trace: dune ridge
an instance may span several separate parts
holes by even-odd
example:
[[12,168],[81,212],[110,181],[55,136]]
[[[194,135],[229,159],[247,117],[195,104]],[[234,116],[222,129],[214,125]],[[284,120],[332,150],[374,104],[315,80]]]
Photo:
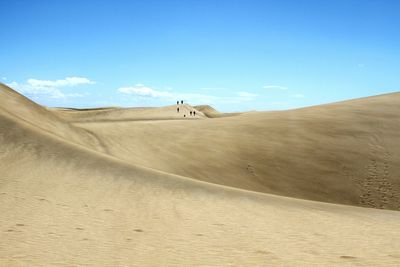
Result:
[[93,149],[98,148],[98,140],[90,133],[86,130],[75,126],[63,120],[52,112],[50,112],[45,108],[28,99],[22,95],[3,84],[0,83],[0,110],[2,114],[7,114],[12,116],[19,120],[21,120],[31,124],[36,127],[65,139],[66,140],[86,146],[90,147]]
[[[400,151],[398,132],[400,131],[400,94],[397,93],[294,110],[274,112],[251,112],[229,117],[220,117],[213,119],[207,114],[200,121],[182,120],[161,122],[149,121],[99,121],[94,115],[89,123],[75,123],[75,125],[96,133],[108,149],[110,154],[127,162],[212,183],[254,191],[326,202],[396,210],[400,210],[400,160],[398,151]],[[125,114],[138,119],[137,113],[127,109]],[[146,109],[148,113],[154,112],[159,115],[159,110]]]
[[[142,165],[121,156],[115,156],[105,135],[110,123],[121,131],[121,137],[126,136],[121,125],[128,124],[127,130],[144,127],[143,133],[151,128],[150,135],[157,136],[154,126],[162,129],[171,124],[178,124],[179,120],[107,122],[96,122],[93,116],[90,123],[71,123],[56,112],[51,115],[39,108],[33,119],[29,120],[24,109],[36,111],[37,105],[25,104],[25,99],[14,93],[7,93],[10,89],[0,85],[1,103],[15,103],[19,105],[1,105],[0,120],[0,266],[69,266],[73,265],[106,266],[171,266],[182,265],[255,266],[291,266],[328,265],[397,266],[400,261],[400,236],[397,230],[400,225],[399,212],[325,203],[284,197],[232,188],[169,173]],[[104,144],[87,141],[81,126],[90,128]],[[204,123],[202,129],[214,120],[205,118],[197,120],[183,120],[185,130],[188,124]],[[120,146],[127,145],[126,141],[143,137],[132,131],[130,138],[120,140]],[[148,145],[137,148],[152,150]],[[177,125],[173,125],[171,130],[176,130]],[[103,144],[106,149],[99,149]]]
[[[72,109],[58,108],[48,109],[60,117],[67,121],[75,123],[80,122],[114,122],[118,121],[123,122],[136,121],[159,120],[190,119],[200,119],[206,116],[200,111],[186,104],[178,105],[179,106],[174,105],[157,108],[144,107],[140,108],[106,108],[84,109]],[[196,116],[190,116],[190,111],[196,111]],[[177,112],[177,108],[179,108],[179,112]]]

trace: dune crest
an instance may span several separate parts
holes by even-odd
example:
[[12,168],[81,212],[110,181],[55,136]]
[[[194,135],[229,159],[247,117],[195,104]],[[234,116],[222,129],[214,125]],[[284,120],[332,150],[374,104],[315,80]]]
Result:
[[[287,119],[315,118],[312,110],[303,110],[301,116],[266,113],[242,115],[230,118],[187,120],[156,120],[160,114],[173,117],[171,108],[140,111],[135,118],[131,110],[122,110],[123,121],[117,121],[116,109],[110,109],[111,114],[87,114],[70,115],[70,111],[46,110],[1,84],[0,138],[0,266],[156,266],[198,265],[215,266],[258,266],[328,265],[397,266],[400,262],[400,233],[400,213],[393,211],[324,203],[254,192],[245,186],[227,187],[230,176],[215,172],[222,166],[228,170],[238,163],[237,154],[247,159],[253,155],[242,149],[254,145],[247,137],[254,132],[258,138],[277,128],[264,128],[264,124],[273,125],[274,120]],[[372,182],[376,178],[375,169],[383,168],[389,172],[386,179],[392,183],[392,190],[397,189],[391,174],[396,174],[396,144],[392,143],[396,128],[383,120],[371,142],[370,169]],[[278,142],[278,134],[270,138],[268,146],[259,150],[260,154],[272,149],[279,155],[279,148],[292,141],[290,131],[278,133],[285,138],[283,143]],[[220,185],[191,176],[189,166],[200,171],[206,163],[212,166],[204,172],[212,171]],[[375,113],[385,102],[389,108],[397,108],[397,102],[379,97],[373,101],[371,114],[376,116],[374,123],[382,119]],[[310,126],[311,120],[304,119],[297,127],[283,128],[299,134]],[[316,127],[331,114],[327,110],[312,128],[322,136],[327,134],[325,127]],[[258,175],[260,165],[256,161],[246,169],[264,183]],[[388,150],[387,168],[380,163],[383,148]],[[304,143],[292,152],[297,157],[311,143]],[[359,105],[354,113],[365,116],[364,104]],[[237,184],[246,184],[239,170],[233,169],[238,174]],[[330,128],[340,127],[345,117],[340,117]],[[196,149],[192,159],[186,151]],[[372,130],[373,126],[366,126],[360,132]],[[355,150],[361,150],[363,138]],[[322,168],[329,173],[329,163]],[[321,163],[327,160],[320,152]],[[182,169],[189,175],[179,175]],[[219,157],[218,165],[211,163]],[[152,158],[155,168],[149,167]],[[234,145],[238,141],[245,142],[238,146]],[[256,129],[248,125],[261,125]],[[353,134],[354,128],[346,130]],[[223,158],[232,153],[232,158]],[[256,138],[255,144],[262,141]]]
[[[229,117],[215,116],[219,119],[213,119],[209,112],[217,112],[206,106],[195,106],[205,114],[202,120],[196,121],[189,120],[161,121],[141,120],[143,111],[132,109],[123,109],[119,111],[128,119],[123,120],[115,119],[103,120],[103,116],[92,116],[89,124],[84,121],[73,124],[95,133],[108,149],[109,154],[127,162],[212,183],[254,191],[312,200],[385,209],[400,210],[400,160],[399,156],[400,146],[398,134],[400,130],[400,94],[385,95],[294,110],[274,112],[251,112]],[[145,109],[146,117],[163,116],[163,108]]]

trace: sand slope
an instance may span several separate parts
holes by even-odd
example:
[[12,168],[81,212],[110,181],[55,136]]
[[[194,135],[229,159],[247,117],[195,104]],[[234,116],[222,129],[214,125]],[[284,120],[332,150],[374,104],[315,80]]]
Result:
[[[56,108],[48,109],[60,117],[70,122],[117,122],[115,121],[124,122],[134,121],[155,120],[160,120],[189,119],[200,119],[206,117],[202,112],[186,104],[181,105],[176,105],[157,108],[107,108],[85,109],[76,109]],[[190,116],[190,111],[196,111],[196,116]],[[177,112],[177,108],[179,108],[179,112]]]
[[[11,266],[186,266],[297,266],[324,265],[397,266],[400,262],[400,235],[397,230],[400,225],[400,213],[393,211],[361,208],[323,203],[256,193],[211,184],[138,166],[87,146],[72,142],[68,138],[55,134],[2,110],[0,119],[0,265]],[[60,118],[58,122],[69,128],[69,123]],[[6,95],[16,101],[14,95]],[[10,108],[18,109],[19,105]]]
[[[390,94],[375,97],[295,110],[272,112],[253,112],[225,118],[205,119],[197,121],[180,120],[176,121],[126,121],[122,123],[118,121],[98,122],[93,116],[91,123],[81,123],[75,124],[96,133],[108,149],[110,154],[129,163],[136,164],[209,182],[255,191],[313,200],[378,208],[400,210],[400,94]],[[131,118],[135,118],[136,114],[130,113]]]
[[71,124],[67,123],[51,112],[50,112],[45,108],[33,102],[6,86],[0,83],[0,113],[10,116],[19,121],[23,121],[54,135],[61,137],[67,141],[69,141],[94,148],[99,148],[99,141],[91,133],[84,129],[75,127]]
[[233,116],[239,115],[241,113],[222,113],[218,111],[212,107],[208,105],[197,105],[199,106],[194,106],[195,109],[201,111],[206,117],[211,118],[217,118]]

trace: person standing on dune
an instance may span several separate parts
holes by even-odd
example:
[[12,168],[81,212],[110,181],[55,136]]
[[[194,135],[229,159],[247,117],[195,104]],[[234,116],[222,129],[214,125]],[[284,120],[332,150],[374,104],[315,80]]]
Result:
[[192,111],[190,111],[190,116],[192,116]]
[[193,116],[197,115],[196,114],[195,110],[194,112],[193,110]]
[[177,113],[179,113],[179,107],[177,107]]

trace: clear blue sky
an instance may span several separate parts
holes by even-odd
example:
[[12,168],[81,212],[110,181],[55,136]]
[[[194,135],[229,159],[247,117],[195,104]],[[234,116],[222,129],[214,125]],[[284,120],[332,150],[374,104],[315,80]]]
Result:
[[93,106],[155,106],[172,104],[178,99],[182,98],[193,104],[210,104],[223,111],[287,109],[396,91],[400,90],[400,1],[343,0],[327,1],[278,0],[274,1],[215,1],[73,1],[37,1],[3,0],[0,4],[0,28],[1,32],[0,55],[0,79],[39,103],[50,106],[88,107]]

